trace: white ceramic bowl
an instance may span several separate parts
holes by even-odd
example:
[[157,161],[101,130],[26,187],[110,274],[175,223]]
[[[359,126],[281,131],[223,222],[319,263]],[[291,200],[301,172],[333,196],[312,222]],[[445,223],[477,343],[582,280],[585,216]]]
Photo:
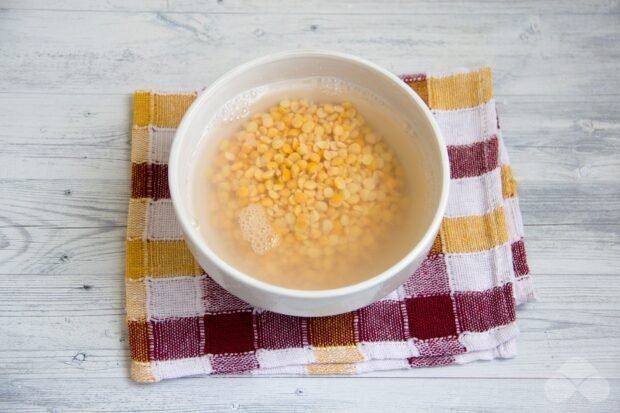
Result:
[[[383,298],[404,282],[424,260],[439,229],[446,205],[449,185],[449,165],[446,148],[435,120],[423,101],[400,79],[379,66],[356,57],[334,52],[310,50],[283,52],[257,59],[237,67],[220,78],[198,96],[185,115],[177,130],[169,160],[169,185],[174,208],[189,248],[200,264],[215,281],[228,291],[254,306],[280,313],[302,316],[320,316],[337,314],[357,309]],[[220,258],[207,244],[198,230],[192,225],[190,192],[191,164],[190,160],[196,151],[210,119],[225,102],[247,90],[278,81],[313,76],[328,76],[342,79],[354,84],[361,85],[399,110],[405,119],[410,119],[429,171],[432,182],[429,204],[435,213],[430,213],[425,233],[418,244],[396,264],[384,272],[357,284],[331,290],[297,290],[271,285],[238,270]]]

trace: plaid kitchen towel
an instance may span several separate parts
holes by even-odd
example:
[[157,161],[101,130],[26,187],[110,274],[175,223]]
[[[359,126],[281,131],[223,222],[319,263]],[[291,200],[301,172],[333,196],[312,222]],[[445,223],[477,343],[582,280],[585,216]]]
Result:
[[311,318],[293,317],[253,308],[221,288],[198,266],[184,243],[181,230],[173,213],[167,179],[168,154],[177,125],[197,93],[166,93],[139,91],[134,95],[134,124],[132,130],[132,186],[128,217],[126,275],[126,298],[132,379],[146,382],[191,375],[224,373],[331,374],[356,373],[375,370],[433,366],[515,356],[517,329],[514,306],[534,299],[534,295],[525,254],[522,225],[514,178],[502,140],[493,95],[491,69],[484,69],[451,74],[403,76],[403,80],[422,97],[434,113],[446,141],[451,167],[451,189],[445,218],[431,252],[420,268],[397,290],[380,301],[356,311],[336,316]]

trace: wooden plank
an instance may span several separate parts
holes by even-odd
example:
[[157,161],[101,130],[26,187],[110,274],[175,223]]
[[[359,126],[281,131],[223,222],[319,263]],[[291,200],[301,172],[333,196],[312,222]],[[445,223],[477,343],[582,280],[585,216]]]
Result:
[[[5,116],[0,119],[0,145],[4,148],[0,155],[0,191],[6,196],[0,197],[0,214],[16,225],[76,227],[124,226],[129,188],[129,102],[126,95],[58,95],[51,99],[40,99],[34,95],[0,94],[0,105],[6,108]],[[516,97],[500,100],[500,111],[506,140],[520,186],[521,201],[526,224],[616,223],[620,190],[617,178],[620,174],[620,160],[615,156],[619,143],[620,118],[613,105],[614,101],[607,98],[582,101],[568,100],[553,104],[535,97]],[[12,120],[27,112],[36,114],[32,121],[17,124]]]
[[0,181],[0,227],[31,227],[36,226],[52,228],[57,227],[73,228],[80,227],[93,227],[104,228],[125,226],[130,193],[129,165],[127,162],[122,169],[125,175],[125,179],[103,179],[99,180],[79,179],[26,180]]
[[[106,377],[124,378],[128,376],[129,359],[126,328],[123,311],[107,314],[110,309],[101,309],[99,316],[85,311],[68,312],[63,315],[50,315],[40,312],[34,316],[12,317],[0,317],[2,324],[0,328],[4,338],[0,346],[0,363],[5,373],[15,377],[62,378],[70,379],[82,377],[86,371],[91,379]],[[598,309],[593,305],[579,302],[571,309],[563,309],[555,303],[547,304],[548,309],[540,308],[533,304],[519,310],[518,314],[521,333],[518,343],[520,353],[516,358],[501,362],[501,369],[496,363],[476,362],[459,366],[455,365],[439,369],[426,369],[367,373],[366,376],[387,377],[449,377],[550,378],[563,363],[573,357],[584,357],[606,378],[620,378],[620,355],[617,350],[620,332],[618,321],[618,308],[606,310]],[[619,283],[614,282],[609,285],[617,292]],[[612,295],[601,295],[602,300],[610,300]],[[579,307],[585,304],[591,307],[586,310]],[[30,326],[26,331],[22,325]]]
[[318,1],[300,2],[291,7],[291,3],[285,0],[279,0],[266,2],[257,0],[223,0],[211,1],[189,0],[108,0],[104,2],[93,0],[57,0],[51,3],[45,0],[4,0],[3,8],[16,10],[31,9],[37,10],[128,11],[162,11],[179,13],[195,12],[218,13],[226,14],[231,13],[264,14],[303,14],[312,13],[353,15],[354,14],[369,14],[376,15],[377,12],[395,14],[514,14],[527,13],[542,14],[549,13],[554,14],[617,13],[619,9],[618,1],[601,0],[589,1],[586,8],[575,3],[561,0],[554,0],[542,2],[535,2],[524,0],[506,2],[502,1],[466,1],[442,0],[430,2],[399,0],[382,3],[379,11],[376,1],[369,0],[332,2],[324,0]]
[[[58,275],[24,276],[14,274],[0,281],[0,332],[4,338],[0,344],[0,365],[6,373],[14,377],[75,379],[87,373],[90,379],[109,377],[123,378],[127,376],[128,359],[124,319],[122,278],[116,275],[78,276]],[[542,301],[519,308],[518,316],[522,334],[519,340],[520,356],[503,364],[500,370],[495,363],[480,363],[436,369],[371,373],[378,377],[449,377],[548,378],[567,360],[576,355],[584,356],[606,378],[620,378],[620,354],[616,351],[620,329],[617,316],[620,305],[616,299],[620,290],[620,279],[612,275],[536,275],[536,281]],[[58,344],[50,348],[49,342]]]
[[[54,327],[58,330],[56,335],[44,333],[35,337],[22,333],[23,337],[32,341],[40,337],[55,343],[59,341],[58,334],[62,333],[72,343],[57,349],[23,348],[3,350],[0,356],[0,362],[6,375],[22,379],[54,379],[69,380],[82,378],[96,382],[106,378],[125,380],[129,375],[129,358],[126,341],[126,333],[119,334],[113,327],[121,322],[111,317],[92,317],[88,319],[49,319],[45,322],[28,318],[23,321],[33,322],[33,327],[44,330]],[[460,365],[453,365],[435,369],[406,369],[371,372],[353,377],[353,383],[360,378],[451,378],[459,380],[466,378],[483,378],[537,380],[550,378],[565,363],[576,357],[585,358],[605,379],[617,379],[620,360],[616,351],[618,339],[607,336],[602,338],[582,337],[574,338],[571,334],[583,332],[584,328],[578,325],[588,322],[584,319],[579,319],[570,327],[566,327],[566,321],[561,319],[553,321],[563,326],[565,333],[560,338],[552,328],[545,334],[556,338],[550,339],[539,333],[537,338],[526,332],[519,337],[519,354],[516,358],[507,360],[481,361]],[[586,333],[610,332],[609,328],[585,328]],[[99,333],[87,325],[93,322],[99,323],[106,333]],[[102,342],[97,346],[84,344],[88,339]],[[610,314],[590,313],[590,316],[611,318]],[[520,324],[524,328],[534,328],[532,324],[525,321]],[[289,376],[277,375],[268,375],[273,378]],[[618,334],[618,330],[612,330],[612,334]],[[70,322],[73,327],[63,325]],[[83,330],[75,333],[78,328]]]
[[[130,185],[128,176],[122,180],[83,180],[79,179],[21,180],[0,181],[0,227],[41,227],[50,229],[57,228],[95,228],[125,227]],[[618,210],[620,206],[620,183],[563,183],[550,185],[540,181],[530,182],[522,180],[519,187],[520,201],[526,226],[579,224],[580,225],[614,225],[618,223]],[[528,163],[516,167],[517,171],[527,169]],[[123,169],[125,174],[129,175],[128,167]]]
[[[3,264],[0,268],[0,274],[85,274],[89,275],[124,274],[125,227],[78,227],[74,228],[13,226],[9,224],[2,232],[0,260]],[[620,225],[603,225],[574,224],[570,225],[536,225],[526,227],[527,249],[532,272],[536,274],[616,274],[620,272]]]
[[63,228],[47,227],[23,227],[7,226],[3,231],[3,247],[0,251],[0,260],[3,264],[0,273],[5,274],[13,273],[18,274],[118,274],[118,278],[124,273],[125,239],[126,228],[122,227]]
[[4,383],[0,391],[0,408],[15,413],[48,411],[53,412],[84,412],[103,411],[126,412],[159,412],[164,411],[187,412],[221,412],[238,411],[259,413],[270,412],[300,413],[313,411],[331,413],[398,411],[425,411],[442,412],[465,411],[498,411],[519,412],[534,411],[557,412],[581,412],[585,411],[616,412],[619,399],[617,389],[620,381],[590,382],[596,389],[611,387],[612,391],[604,401],[593,403],[580,394],[574,394],[570,399],[557,403],[551,401],[545,390],[546,380],[492,379],[439,379],[417,378],[384,379],[362,378],[352,381],[348,378],[264,378],[247,377],[243,378],[190,378],[152,385],[137,385],[113,378],[98,379],[96,385],[80,379],[60,380],[17,378]]
[[[67,274],[61,273],[40,275],[6,274],[0,279],[0,318],[25,317],[42,318],[118,316],[124,314],[124,298],[125,290],[122,277],[117,274]],[[620,303],[617,299],[620,294],[620,278],[615,275],[583,274],[534,274],[534,278],[539,297],[539,302],[522,307],[519,311],[519,315],[533,316],[539,311],[550,312],[554,311],[567,312],[563,317],[572,318],[572,312],[600,311],[609,313],[620,309]],[[594,324],[602,322],[595,319]]]
[[[0,120],[0,178],[5,179],[127,179],[129,170],[131,107],[130,95],[56,95],[52,98],[42,100],[38,95],[0,94],[0,107],[4,108],[4,115]],[[552,103],[535,96],[498,97],[498,106],[505,140],[514,164],[515,173],[525,188],[534,181],[540,184],[551,182],[575,185],[586,192],[602,180],[614,182],[620,173],[620,161],[615,154],[620,148],[620,114],[616,97],[576,98]],[[24,112],[33,115],[28,122],[14,123]],[[602,188],[602,192],[608,192],[610,188]]]
[[[620,356],[617,351],[619,330],[617,320],[617,309],[613,311],[590,310],[586,311],[533,310],[527,309],[519,313],[522,332],[518,339],[519,355],[514,359],[489,362],[474,362],[463,365],[455,365],[434,369],[395,370],[365,373],[362,377],[395,377],[460,378],[473,377],[507,379],[511,378],[530,379],[543,379],[552,377],[559,368],[573,357],[582,357],[595,367],[602,376],[609,379],[618,379],[620,368]],[[87,378],[94,381],[109,377],[124,379],[129,375],[129,359],[126,329],[122,315],[96,316],[69,316],[30,317],[3,319],[2,332],[7,339],[0,347],[0,361],[4,374],[14,378],[67,379]],[[26,331],[18,324],[18,320],[29,325],[32,331]],[[55,343],[52,348],[45,343]],[[270,377],[286,377],[278,374]]]
[[[109,147],[117,151],[127,152],[131,123],[132,105],[131,90],[121,94],[83,94],[59,93],[43,98],[37,94],[0,93],[0,104],[4,115],[0,119],[0,142],[9,154],[26,157],[30,151],[40,149],[45,154],[50,146],[59,151],[70,149],[76,144],[96,148]],[[616,150],[620,148],[620,105],[616,96],[575,96],[497,95],[496,100],[506,143],[512,148],[534,147],[574,148],[583,153],[596,153],[605,148]],[[28,122],[15,122],[27,112],[30,117]],[[199,89],[204,85],[196,83],[191,90]],[[19,145],[27,147],[21,152],[19,147],[10,148]],[[58,155],[67,155],[64,151]]]
[[[438,70],[459,66],[493,65],[496,72],[496,94],[501,95],[567,95],[618,94],[601,79],[614,79],[620,54],[620,27],[614,14],[586,15],[473,15],[466,17],[459,14],[439,15],[373,15],[351,14],[345,19],[337,15],[292,15],[282,18],[266,15],[232,14],[223,19],[208,13],[156,13],[43,11],[6,9],[0,15],[0,35],[3,57],[0,61],[0,72],[7,74],[0,79],[0,91],[25,93],[59,91],[79,93],[126,93],[136,88],[185,89],[208,84],[225,71],[248,59],[286,48],[325,47],[352,53],[382,63],[389,69],[398,73],[421,69]],[[375,28],[373,36],[359,37],[370,27]]]
[[[14,140],[0,137],[0,142],[13,140],[5,145],[0,156],[0,179],[31,180],[35,179],[94,180],[121,180],[129,178],[130,166],[129,162],[130,150],[126,139],[129,132],[118,131],[117,137],[107,139],[103,137],[100,144],[94,144],[95,137],[90,143],[36,143],[48,140],[32,138],[26,143],[19,143]],[[603,183],[616,183],[615,177],[620,173],[620,160],[616,154],[615,143],[608,144],[603,140],[582,146],[578,145],[554,146],[555,142],[550,142],[548,146],[540,146],[515,145],[514,141],[521,139],[510,132],[506,138],[509,147],[508,151],[518,180],[526,188],[530,183],[543,184],[570,184],[586,190],[594,184]]]
[[577,225],[538,225],[526,227],[526,245],[531,269],[534,274],[564,274],[587,273],[616,274],[620,273],[620,226],[616,225],[597,226],[576,224]]

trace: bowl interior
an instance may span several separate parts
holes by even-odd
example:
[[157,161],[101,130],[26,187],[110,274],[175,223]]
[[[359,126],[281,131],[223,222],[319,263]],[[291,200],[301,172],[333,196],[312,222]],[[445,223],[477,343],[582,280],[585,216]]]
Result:
[[[402,81],[381,69],[355,58],[336,54],[299,52],[272,56],[245,64],[228,73],[213,84],[198,97],[186,115],[177,132],[169,165],[171,191],[177,214],[186,235],[192,238],[197,248],[215,262],[221,261],[197,229],[191,224],[193,220],[191,185],[195,157],[203,145],[209,145],[207,130],[215,114],[228,102],[249,90],[277,82],[314,77],[324,77],[344,80],[350,84],[358,85],[388,103],[396,118],[406,119],[413,130],[413,140],[405,142],[398,141],[389,143],[398,154],[406,154],[415,149],[419,156],[417,160],[424,162],[425,179],[429,181],[427,207],[417,219],[422,220],[426,232],[431,232],[442,204],[442,196],[446,190],[446,179],[445,156],[441,156],[445,149],[429,112],[420,98],[412,95]],[[243,279],[250,276],[232,268],[226,268]],[[407,170],[407,155],[400,161]],[[336,93],[335,100],[341,98]],[[227,266],[231,263],[222,263]]]

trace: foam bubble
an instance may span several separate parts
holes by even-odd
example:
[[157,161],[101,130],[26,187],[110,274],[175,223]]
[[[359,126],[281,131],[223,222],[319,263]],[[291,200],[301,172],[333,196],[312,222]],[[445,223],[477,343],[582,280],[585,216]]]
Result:
[[335,77],[310,77],[306,78],[295,79],[293,84],[289,81],[277,82],[252,88],[241,93],[228,100],[216,113],[214,117],[216,122],[222,124],[231,124],[247,118],[250,114],[252,107],[268,95],[279,97],[275,101],[288,98],[292,90],[302,91],[307,94],[314,92],[316,100],[326,99],[335,100],[347,95],[352,99],[361,99],[375,105],[388,106],[384,100],[364,87]]
[[260,205],[255,204],[251,204],[240,211],[239,222],[240,228],[242,232],[243,239],[250,242],[253,250],[258,255],[263,255],[279,245],[280,239],[278,235],[273,230],[270,224],[265,208]]
[[224,123],[229,123],[240,120],[246,117],[250,114],[250,106],[265,93],[265,86],[260,86],[244,92],[227,101],[220,110],[216,113],[215,118]]

